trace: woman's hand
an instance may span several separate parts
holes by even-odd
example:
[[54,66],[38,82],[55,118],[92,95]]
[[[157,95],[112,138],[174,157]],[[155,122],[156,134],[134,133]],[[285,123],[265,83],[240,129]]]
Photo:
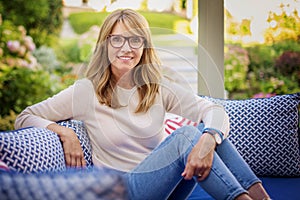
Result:
[[214,139],[210,134],[206,134],[204,133],[201,137],[198,142],[189,154],[186,166],[184,171],[181,175],[185,178],[184,179],[188,180],[192,179],[193,176],[197,176],[198,181],[202,181],[203,180],[209,175],[212,165],[214,149],[215,149],[216,143]]
[[78,138],[76,134],[72,129],[71,129],[54,123],[47,126],[48,129],[58,134],[63,145],[64,152],[66,163],[67,166],[72,167],[76,167],[81,168],[86,166],[86,163],[84,158],[82,149]]

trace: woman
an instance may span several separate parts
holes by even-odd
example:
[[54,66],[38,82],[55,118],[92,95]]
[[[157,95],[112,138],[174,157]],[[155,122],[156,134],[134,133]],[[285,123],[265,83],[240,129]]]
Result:
[[[124,176],[128,184],[130,199],[165,199],[169,198],[186,199],[198,182],[215,199],[265,199],[269,198],[260,181],[254,174],[226,138],[229,131],[229,122],[228,117],[223,108],[195,95],[163,77],[161,73],[160,63],[153,47],[148,24],[144,17],[131,9],[116,11],[110,14],[104,22],[101,28],[95,50],[87,69],[86,78],[78,80],[75,84],[49,99],[25,109],[17,118],[15,128],[30,126],[46,127],[59,135],[63,145],[67,165],[73,167],[84,167],[85,163],[80,144],[73,130],[57,125],[56,121],[73,118],[84,122],[91,140],[93,152],[93,162],[95,166],[109,168],[124,172]],[[189,126],[184,127],[167,136],[163,130],[163,123],[166,112],[177,114],[199,123],[198,128]]]

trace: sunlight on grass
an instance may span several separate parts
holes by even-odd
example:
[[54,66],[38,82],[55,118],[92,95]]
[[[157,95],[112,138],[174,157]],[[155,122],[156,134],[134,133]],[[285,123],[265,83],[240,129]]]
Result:
[[[149,21],[149,26],[153,29],[152,34],[156,35],[159,34],[172,34],[172,32],[176,32],[186,34],[190,33],[189,26],[189,21],[182,17],[173,14],[167,13],[145,12],[139,12]],[[82,12],[80,13],[74,13],[69,16],[70,23],[74,30],[77,34],[81,34],[87,31],[94,25],[100,26],[106,17],[110,13],[106,12]]]

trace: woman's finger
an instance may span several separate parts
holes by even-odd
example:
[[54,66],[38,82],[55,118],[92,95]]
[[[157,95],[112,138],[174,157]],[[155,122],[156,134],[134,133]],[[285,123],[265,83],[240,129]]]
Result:
[[76,167],[77,166],[77,162],[76,159],[77,161],[76,157],[72,156],[71,157],[71,161],[70,166],[72,167]]
[[76,167],[78,168],[82,168],[82,163],[81,162],[82,158],[81,157],[77,157],[76,160]]
[[82,167],[86,167],[86,162],[84,158],[84,156],[81,160],[81,165]]
[[204,170],[204,171],[199,173],[197,177],[198,182],[199,181],[202,181],[206,179],[210,172],[210,169],[208,169]]
[[69,153],[65,153],[65,158],[66,164],[67,166],[71,166],[71,157]]

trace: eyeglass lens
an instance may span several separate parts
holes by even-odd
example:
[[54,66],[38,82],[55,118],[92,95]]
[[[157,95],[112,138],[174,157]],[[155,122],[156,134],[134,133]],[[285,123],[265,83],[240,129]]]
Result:
[[130,47],[135,49],[139,48],[143,45],[144,39],[143,37],[138,36],[126,37],[119,35],[111,35],[110,38],[110,42],[113,47],[118,48],[122,47],[125,43],[125,41],[128,41]]

